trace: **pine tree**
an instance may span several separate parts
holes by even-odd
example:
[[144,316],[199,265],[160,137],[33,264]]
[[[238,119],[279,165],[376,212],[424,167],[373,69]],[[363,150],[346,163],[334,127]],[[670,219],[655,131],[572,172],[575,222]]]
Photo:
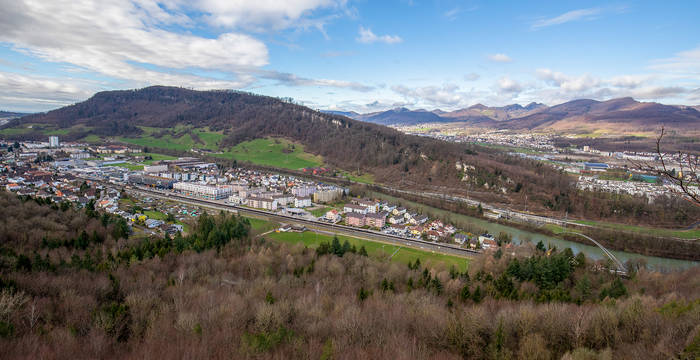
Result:
[[364,245],[362,246],[361,247],[359,251],[359,255],[367,257],[368,255],[367,251]]
[[471,294],[469,288],[469,284],[465,284],[461,290],[460,293],[460,298],[462,301],[466,301],[466,300],[471,298]]
[[331,252],[337,256],[338,256],[342,257],[343,253],[343,249],[341,245],[337,236],[334,236],[334,237],[331,244]]

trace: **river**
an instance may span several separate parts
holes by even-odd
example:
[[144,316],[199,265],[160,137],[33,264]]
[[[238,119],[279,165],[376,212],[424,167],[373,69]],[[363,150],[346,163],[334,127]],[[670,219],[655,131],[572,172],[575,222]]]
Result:
[[[452,220],[470,224],[480,229],[486,230],[495,236],[504,231],[512,235],[514,243],[518,244],[524,241],[530,241],[535,244],[541,240],[547,246],[555,246],[559,249],[571,248],[574,253],[583,252],[587,258],[597,260],[607,258],[602,250],[593,244],[589,245],[570,241],[534,232],[527,231],[477,218],[454,213],[417,203],[376,192],[370,192],[370,196],[384,199],[396,204],[400,203],[408,208],[419,209],[425,214],[446,215]],[[632,259],[643,259],[650,270],[665,271],[681,270],[700,265],[699,261],[682,260],[649,256],[621,251],[609,250],[623,263]]]

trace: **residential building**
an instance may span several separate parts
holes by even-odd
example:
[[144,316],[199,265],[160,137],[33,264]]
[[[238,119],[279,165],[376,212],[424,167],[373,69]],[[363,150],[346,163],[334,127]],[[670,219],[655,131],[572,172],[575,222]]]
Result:
[[279,206],[286,206],[294,203],[294,196],[293,196],[289,194],[280,194],[272,196],[272,200],[273,199],[277,201]]
[[60,146],[59,137],[57,136],[49,136],[49,147],[52,148],[59,148]]
[[339,188],[331,188],[327,189],[319,190],[313,193],[313,201],[317,203],[327,203],[335,201],[341,198],[343,193],[343,190]]
[[312,186],[300,186],[293,188],[291,192],[294,196],[299,197],[308,197],[315,193],[316,191],[316,187]]
[[463,234],[455,234],[454,238],[455,242],[463,245],[469,241],[469,237],[467,235]]
[[334,209],[330,209],[324,216],[326,220],[333,222],[337,222],[341,220],[341,217],[338,211]]
[[294,200],[294,206],[297,208],[301,208],[310,207],[312,203],[310,197],[296,197]]
[[358,199],[357,204],[366,208],[368,213],[376,213],[379,211],[379,207],[377,202],[372,200],[359,200]]
[[384,227],[386,215],[383,213],[378,214],[376,213],[369,213],[365,215],[365,224],[372,227],[375,227],[380,229]]
[[360,213],[352,212],[350,212],[346,214],[346,223],[351,226],[353,226],[360,227],[365,226],[365,215]]
[[216,186],[202,185],[193,183],[181,182],[173,184],[173,189],[185,195],[198,197],[210,200],[219,200],[228,198],[232,193],[232,189],[227,186]]
[[351,213],[366,214],[367,212],[367,208],[363,206],[354,204],[345,204],[343,210],[346,213]]
[[248,198],[248,206],[255,208],[259,208],[272,211],[277,210],[278,206],[277,201],[272,199],[257,197],[252,197]]
[[491,234],[486,233],[481,235],[478,238],[479,243],[483,246],[483,244],[487,241],[494,241],[495,244],[495,239],[493,235]]

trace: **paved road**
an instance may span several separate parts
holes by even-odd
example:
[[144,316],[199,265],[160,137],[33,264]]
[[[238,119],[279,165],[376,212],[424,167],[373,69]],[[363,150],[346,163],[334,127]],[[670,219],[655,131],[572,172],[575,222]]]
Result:
[[172,192],[155,190],[138,187],[132,187],[129,191],[141,193],[143,195],[180,202],[195,206],[202,206],[214,209],[235,212],[244,215],[256,217],[261,217],[278,222],[302,225],[311,228],[349,236],[387,243],[394,245],[404,246],[446,254],[468,257],[477,256],[481,252],[460,248],[452,245],[435,243],[421,240],[412,239],[408,239],[371,230],[354,228],[347,226],[294,217],[266,211],[230,205],[220,201],[206,200],[187,197]]

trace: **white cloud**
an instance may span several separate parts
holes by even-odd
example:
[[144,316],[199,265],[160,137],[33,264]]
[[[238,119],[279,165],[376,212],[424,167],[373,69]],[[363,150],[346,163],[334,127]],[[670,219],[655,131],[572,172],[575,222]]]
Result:
[[700,46],[693,49],[677,53],[673,57],[654,61],[650,67],[651,69],[677,74],[692,76],[696,79],[700,79]]
[[573,21],[580,20],[589,20],[594,18],[601,13],[602,9],[600,8],[588,8],[586,9],[582,9],[572,10],[552,18],[548,18],[539,20],[535,22],[532,26],[533,29],[536,29],[556,25],[562,24]]
[[51,62],[68,63],[105,75],[121,79],[138,79],[157,83],[162,72],[145,69],[135,64],[150,64],[158,67],[178,69],[197,68],[230,71],[262,66],[268,64],[268,52],[265,44],[247,35],[238,33],[225,33],[213,39],[167,31],[151,24],[158,19],[149,17],[137,3],[114,0],[107,0],[96,3],[88,1],[56,1],[42,2],[10,2],[0,15],[0,41],[11,43],[18,49]]
[[627,10],[627,6],[606,6],[604,7],[586,8],[569,11],[551,18],[544,18],[536,21],[531,25],[531,29],[536,30],[541,28],[564,24],[569,22],[578,21],[588,21],[597,19],[607,13],[622,13]]
[[522,85],[518,82],[506,76],[499,79],[498,84],[500,90],[506,93],[518,93],[522,91],[523,89]]
[[276,80],[279,84],[289,86],[319,86],[326,87],[345,88],[362,92],[367,92],[374,89],[374,87],[355,82],[326,79],[311,79],[298,76],[294,74],[271,71],[259,71],[260,76],[267,79]]
[[[313,9],[344,6],[345,0],[254,1],[223,1],[203,0],[185,4],[185,0],[105,0],[98,2],[83,0],[22,1],[0,0],[0,42],[10,44],[13,49],[44,61],[65,65],[64,70],[92,73],[110,79],[111,87],[140,87],[154,84],[180,86],[201,89],[224,88],[241,88],[254,84],[260,68],[269,63],[268,49],[265,43],[237,29],[255,26],[269,26],[273,29],[305,23]],[[226,28],[218,36],[206,37],[189,33],[187,27],[203,25],[197,23],[198,18],[190,17],[184,9],[200,9],[197,13]],[[339,87],[364,91],[368,88],[356,83],[327,79],[303,79],[293,82],[300,86],[316,86]],[[84,99],[95,88],[86,86],[83,92],[71,92],[73,101]],[[28,81],[25,86],[35,85],[37,94],[45,94],[40,83]],[[69,77],[59,81],[74,82]],[[202,75],[216,72],[216,76]],[[172,30],[185,26],[184,30]],[[87,84],[75,82],[83,87]]]
[[277,30],[296,26],[300,23],[324,21],[321,19],[309,18],[315,10],[326,8],[341,8],[345,7],[345,1],[337,0],[215,0],[196,0],[192,1],[178,0],[180,6],[189,6],[205,13],[205,17],[212,25],[228,28],[240,28],[258,31]]
[[359,35],[356,41],[363,43],[370,43],[381,42],[389,44],[399,43],[403,41],[399,36],[395,35],[383,35],[379,36],[373,33],[371,29],[360,26],[359,31]]
[[99,84],[87,81],[59,79],[47,77],[28,76],[11,73],[0,72],[0,103],[5,108],[17,111],[23,111],[30,112],[47,110],[74,103],[76,99],[84,99],[90,96],[91,94],[100,89]]
[[496,53],[498,54],[493,54],[488,56],[488,57],[491,61],[504,63],[511,62],[512,62],[512,60],[508,55],[501,53]]
[[597,79],[587,74],[579,76],[568,76],[560,72],[555,72],[549,69],[538,69],[536,72],[537,76],[541,79],[552,85],[554,85],[566,92],[573,92],[580,93],[600,85],[600,80]]
[[472,73],[467,74],[464,76],[464,80],[467,81],[475,81],[479,79],[480,77],[480,75],[476,73],[472,72]]

